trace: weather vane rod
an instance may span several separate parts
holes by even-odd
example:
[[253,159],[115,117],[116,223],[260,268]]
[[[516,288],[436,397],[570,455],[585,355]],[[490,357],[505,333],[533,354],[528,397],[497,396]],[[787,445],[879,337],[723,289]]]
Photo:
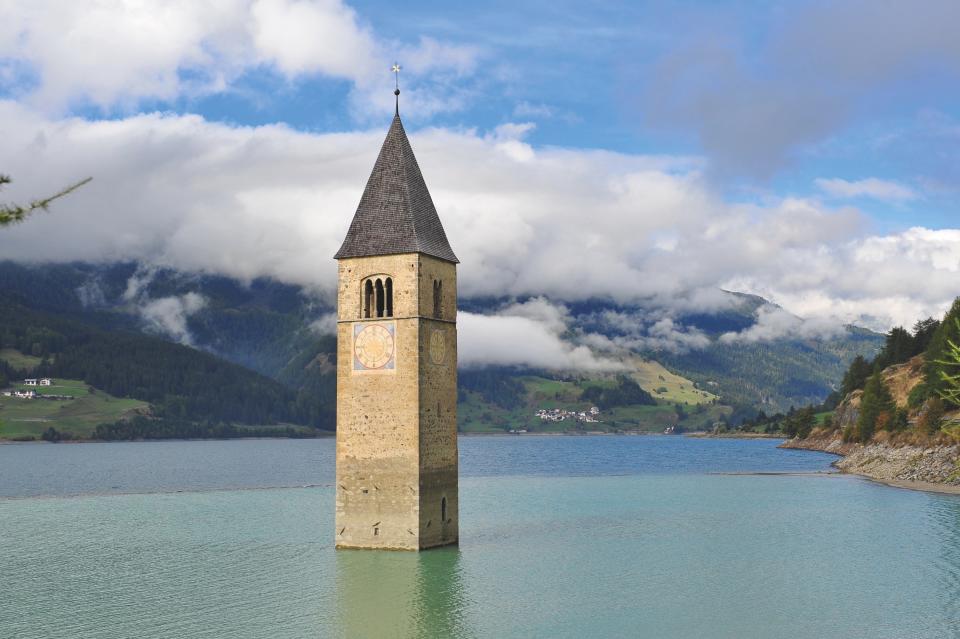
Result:
[[399,96],[400,92],[399,87],[399,74],[402,68],[399,64],[395,62],[392,66],[392,71],[395,75],[395,91],[394,91],[396,103],[395,107],[395,111],[396,115],[399,115]]

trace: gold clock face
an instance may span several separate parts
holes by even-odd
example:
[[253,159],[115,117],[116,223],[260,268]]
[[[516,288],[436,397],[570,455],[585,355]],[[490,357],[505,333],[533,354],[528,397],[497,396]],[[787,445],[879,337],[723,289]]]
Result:
[[431,334],[429,347],[430,359],[435,364],[442,364],[444,360],[446,352],[445,332],[441,330],[434,330]]
[[355,367],[364,370],[393,369],[394,348],[395,344],[393,330],[393,325],[375,324],[359,325],[355,328],[354,350],[355,360]]

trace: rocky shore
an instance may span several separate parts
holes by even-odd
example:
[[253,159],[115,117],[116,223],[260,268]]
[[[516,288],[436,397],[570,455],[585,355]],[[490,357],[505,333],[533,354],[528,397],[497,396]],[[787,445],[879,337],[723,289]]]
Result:
[[903,488],[960,494],[960,445],[919,446],[911,445],[896,445],[874,442],[867,444],[843,443],[838,434],[814,434],[806,439],[793,439],[782,443],[781,448],[816,450],[843,456],[833,464],[842,472],[858,474],[883,483]]

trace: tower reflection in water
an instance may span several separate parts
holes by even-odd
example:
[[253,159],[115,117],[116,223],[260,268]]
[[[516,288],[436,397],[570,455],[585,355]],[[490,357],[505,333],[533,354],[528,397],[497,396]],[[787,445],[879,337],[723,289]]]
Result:
[[460,552],[455,546],[422,552],[385,552],[358,550],[341,550],[336,553],[337,613],[337,626],[345,637],[470,637],[474,635],[467,627]]

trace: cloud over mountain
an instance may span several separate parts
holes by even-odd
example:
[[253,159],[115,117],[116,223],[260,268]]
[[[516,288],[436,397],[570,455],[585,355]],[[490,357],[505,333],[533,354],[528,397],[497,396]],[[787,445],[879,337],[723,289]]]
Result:
[[[759,293],[802,316],[856,320],[881,328],[940,312],[957,293],[960,279],[960,231],[917,228],[886,235],[869,234],[862,212],[849,207],[831,208],[814,199],[780,198],[761,204],[726,201],[702,179],[697,158],[631,155],[600,151],[534,147],[523,140],[529,126],[517,124],[487,135],[473,130],[426,129],[411,132],[411,140],[461,266],[462,295],[546,296],[567,302],[602,296],[622,301],[649,299],[665,306],[704,308],[716,303],[716,288]],[[331,260],[346,230],[387,127],[336,134],[304,133],[281,125],[242,127],[213,123],[194,115],[147,114],[102,121],[49,117],[13,102],[0,100],[0,165],[17,180],[4,196],[17,201],[44,194],[88,174],[94,181],[33,221],[0,234],[0,253],[16,260],[133,260],[248,279],[266,275],[330,295],[337,272]]]

